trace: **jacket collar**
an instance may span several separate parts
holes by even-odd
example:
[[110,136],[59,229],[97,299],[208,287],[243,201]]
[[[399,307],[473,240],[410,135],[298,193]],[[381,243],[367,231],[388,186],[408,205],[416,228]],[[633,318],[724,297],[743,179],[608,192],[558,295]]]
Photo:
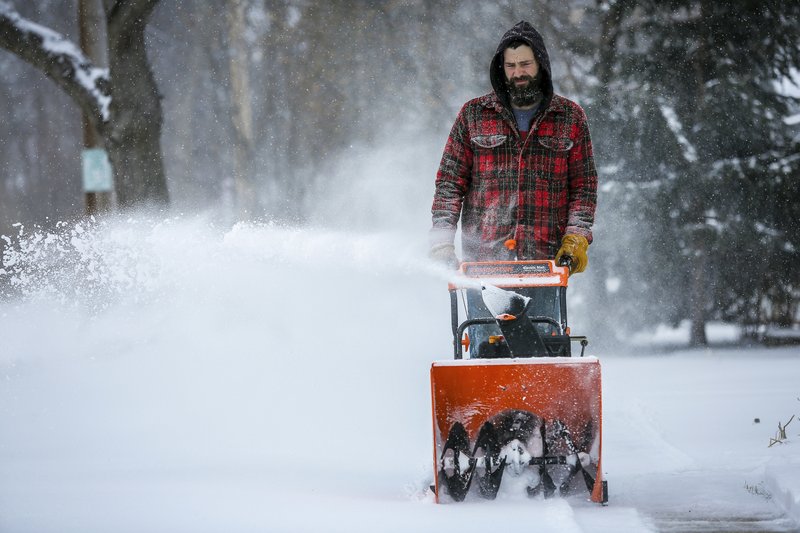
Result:
[[[493,110],[508,120],[514,125],[513,112],[502,103],[496,92],[494,91],[479,98],[479,103],[485,107]],[[565,107],[563,98],[554,94],[550,100],[542,115],[552,113],[559,113],[564,111]]]

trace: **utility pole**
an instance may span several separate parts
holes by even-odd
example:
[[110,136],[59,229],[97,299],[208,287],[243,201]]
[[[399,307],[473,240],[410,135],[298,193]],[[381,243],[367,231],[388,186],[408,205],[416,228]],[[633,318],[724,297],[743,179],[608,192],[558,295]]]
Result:
[[[111,167],[101,138],[84,113],[83,118],[83,147],[82,158],[83,188],[85,195],[85,212],[87,216],[108,212],[111,207],[111,194],[113,187]],[[81,49],[96,67],[101,68],[108,68],[106,21],[102,0],[78,0],[78,14],[80,41]]]

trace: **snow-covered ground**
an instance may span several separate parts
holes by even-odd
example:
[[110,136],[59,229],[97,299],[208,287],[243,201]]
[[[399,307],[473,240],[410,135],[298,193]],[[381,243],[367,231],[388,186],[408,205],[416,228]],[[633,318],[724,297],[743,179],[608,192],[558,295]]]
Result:
[[604,469],[610,485],[610,505],[604,508],[577,498],[536,501],[507,494],[494,502],[434,505],[426,489],[432,477],[429,366],[434,359],[450,357],[449,318],[445,274],[424,261],[424,240],[403,233],[284,228],[267,224],[216,226],[201,216],[152,222],[141,220],[116,221],[79,231],[65,226],[58,235],[27,235],[25,252],[6,256],[6,281],[14,274],[20,296],[0,305],[0,532],[282,531],[489,531],[502,521],[512,529],[544,531],[798,531],[800,514],[800,420],[788,425],[788,442],[767,447],[779,424],[800,411],[800,354],[798,349],[719,349],[640,355],[600,354],[604,372]]
[[[421,142],[401,148],[353,153],[331,168],[309,226],[303,229],[267,224],[231,224],[203,214],[151,221],[142,217],[62,228],[46,234],[22,227],[22,249],[6,254],[0,274],[0,292],[16,296],[0,300],[0,533],[335,531],[347,532],[596,531],[800,531],[800,420],[789,424],[786,442],[767,447],[778,426],[800,411],[800,348],[669,352],[642,347],[638,356],[596,352],[603,364],[604,466],[610,489],[610,505],[603,507],[576,498],[532,501],[521,495],[501,494],[498,500],[436,506],[427,490],[433,474],[429,371],[432,360],[450,358],[451,342],[446,274],[425,261],[427,217],[440,142]],[[574,298],[591,289],[578,278],[570,290]]]

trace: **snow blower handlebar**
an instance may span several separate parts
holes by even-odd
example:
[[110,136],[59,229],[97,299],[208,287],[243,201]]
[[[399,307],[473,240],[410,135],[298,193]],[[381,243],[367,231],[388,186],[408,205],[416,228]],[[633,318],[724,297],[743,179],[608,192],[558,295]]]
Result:
[[[471,358],[571,357],[571,342],[581,342],[581,358],[587,344],[586,337],[570,337],[566,314],[566,290],[570,267],[576,265],[574,257],[559,257],[558,266],[554,260],[478,262],[461,263],[460,273],[463,278],[456,278],[449,283],[451,310],[451,327],[454,345],[454,359],[462,359],[468,346]],[[465,306],[467,321],[460,323],[460,300]],[[472,333],[466,338],[465,330]]]
[[[499,319],[491,317],[480,317],[466,320],[459,325],[455,324],[454,337],[454,359],[463,359],[463,347],[460,341],[463,337],[465,331],[469,326],[497,324]],[[555,320],[549,317],[539,316],[529,316],[530,323],[541,323],[551,325],[560,331],[562,326]],[[532,347],[536,352],[532,355],[541,357],[552,355],[540,336],[538,336],[539,343]],[[525,356],[529,356],[532,354],[518,354]],[[512,350],[512,356],[516,356]]]
[[451,322],[452,332],[455,338],[460,340],[461,336],[457,335],[458,327],[458,297],[457,292],[454,288],[449,290],[450,295],[451,313]]
[[573,269],[574,263],[574,258],[570,255],[562,255],[558,262],[558,266],[566,266],[571,274]]

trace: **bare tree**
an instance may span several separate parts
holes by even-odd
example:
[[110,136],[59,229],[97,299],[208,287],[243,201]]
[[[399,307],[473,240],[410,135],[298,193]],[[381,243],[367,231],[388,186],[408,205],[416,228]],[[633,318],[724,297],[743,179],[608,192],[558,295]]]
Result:
[[101,136],[114,169],[116,194],[120,207],[124,209],[141,206],[164,206],[169,202],[160,143],[162,116],[160,97],[146,55],[144,33],[147,22],[158,0],[105,0],[104,5],[107,21],[109,71],[95,66],[76,45],[60,34],[24,18],[8,2],[0,0],[0,45],[40,70],[49,77],[77,103]]

